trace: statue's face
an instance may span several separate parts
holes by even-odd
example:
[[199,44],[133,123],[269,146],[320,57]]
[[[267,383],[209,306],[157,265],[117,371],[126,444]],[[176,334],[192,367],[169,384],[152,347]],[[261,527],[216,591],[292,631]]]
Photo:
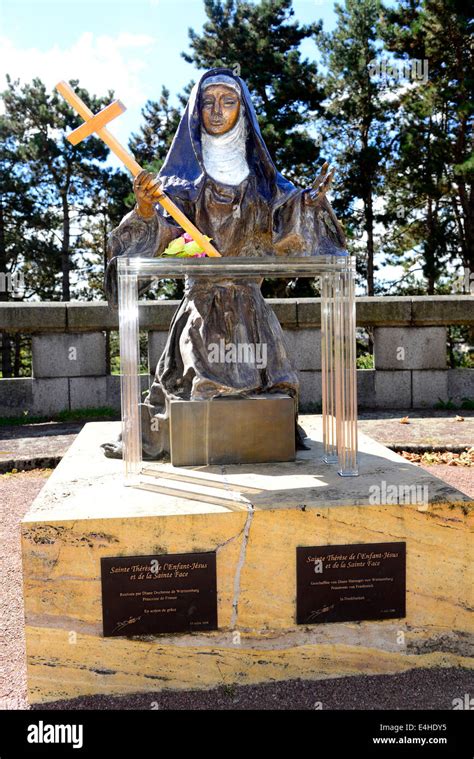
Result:
[[202,122],[206,131],[212,135],[219,135],[224,134],[234,127],[238,119],[240,108],[240,101],[237,93],[231,88],[225,85],[218,84],[208,86],[203,92],[202,98],[201,115]]

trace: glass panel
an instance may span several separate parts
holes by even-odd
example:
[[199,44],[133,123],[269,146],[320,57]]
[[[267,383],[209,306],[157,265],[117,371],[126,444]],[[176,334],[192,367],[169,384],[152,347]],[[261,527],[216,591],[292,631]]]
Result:
[[139,361],[139,320],[138,285],[155,278],[212,277],[236,280],[251,277],[321,277],[321,341],[323,432],[324,460],[328,463],[338,461],[339,473],[343,476],[357,476],[357,420],[355,328],[355,261],[354,257],[338,256],[317,257],[303,256],[296,258],[162,258],[148,259],[123,257],[118,260],[119,309],[122,401],[122,432],[126,481],[133,482],[142,469]]
[[123,456],[125,467],[125,475],[127,479],[140,473],[142,456],[141,449],[140,382],[139,327],[138,292],[138,281],[137,274],[126,271],[120,271],[119,265],[119,325],[120,347],[121,387],[122,427]]

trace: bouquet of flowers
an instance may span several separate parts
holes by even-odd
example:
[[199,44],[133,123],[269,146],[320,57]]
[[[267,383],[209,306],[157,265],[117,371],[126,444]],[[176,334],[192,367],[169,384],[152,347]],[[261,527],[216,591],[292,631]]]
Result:
[[[206,254],[196,241],[195,242],[189,233],[183,233],[183,235],[173,240],[161,255],[163,256],[178,257],[205,257]],[[212,238],[204,236],[207,241],[210,241]]]

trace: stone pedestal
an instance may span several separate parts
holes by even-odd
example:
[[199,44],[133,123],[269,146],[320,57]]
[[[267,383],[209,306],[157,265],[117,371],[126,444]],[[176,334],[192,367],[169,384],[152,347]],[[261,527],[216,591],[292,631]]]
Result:
[[[334,467],[321,463],[322,447],[318,419],[306,417],[301,422],[311,438],[311,450],[298,452],[294,463],[212,466],[181,470],[168,464],[147,464],[153,475],[142,480],[168,483],[167,494],[122,485],[122,463],[102,456],[99,443],[115,438],[119,426],[114,423],[87,424],[24,518],[22,535],[29,698],[34,703],[94,694],[117,694],[306,678],[399,672],[414,668],[436,666],[474,666],[469,644],[472,639],[472,543],[468,528],[473,503],[464,495],[370,439],[361,436],[360,476],[348,481],[338,476]],[[103,638],[100,558],[211,551],[217,552],[218,631],[210,632]],[[406,542],[407,562],[406,619],[305,625],[296,625],[296,547],[391,542]],[[210,502],[206,495],[210,488],[224,493],[223,501]]]

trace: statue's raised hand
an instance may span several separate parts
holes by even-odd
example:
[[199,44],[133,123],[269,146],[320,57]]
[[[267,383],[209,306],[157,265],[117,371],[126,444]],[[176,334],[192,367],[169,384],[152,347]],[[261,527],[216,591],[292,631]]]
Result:
[[154,208],[156,203],[160,196],[164,194],[161,188],[160,180],[157,176],[150,172],[143,170],[134,179],[133,187],[137,202],[137,208],[138,214],[144,218],[151,218],[155,213]]
[[321,168],[319,173],[313,182],[311,188],[304,191],[303,197],[305,204],[315,206],[323,199],[330,188],[335,171],[333,167],[328,174],[329,165],[326,161]]

